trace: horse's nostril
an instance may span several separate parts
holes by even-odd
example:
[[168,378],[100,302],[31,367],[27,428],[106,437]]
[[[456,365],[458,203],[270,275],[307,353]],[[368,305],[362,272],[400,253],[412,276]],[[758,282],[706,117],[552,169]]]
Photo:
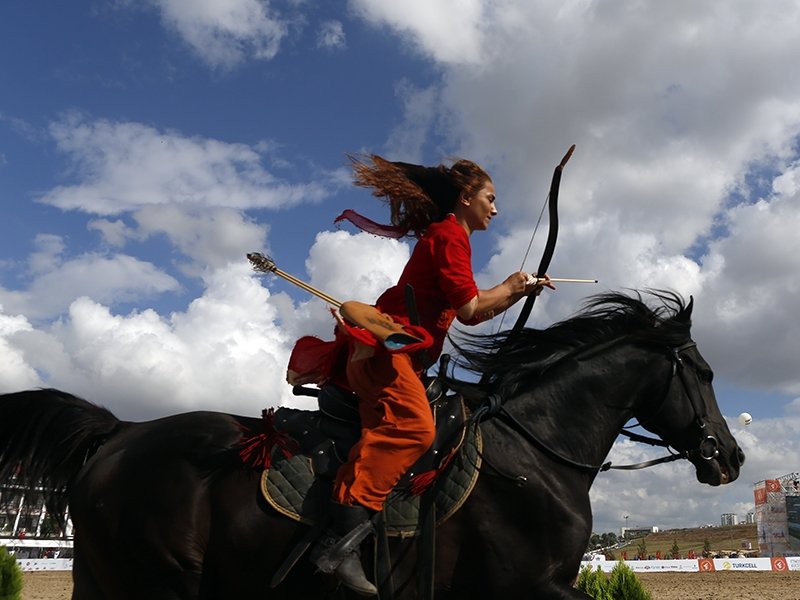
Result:
[[746,458],[744,453],[740,447],[737,447],[737,454],[739,461],[740,465],[744,464]]

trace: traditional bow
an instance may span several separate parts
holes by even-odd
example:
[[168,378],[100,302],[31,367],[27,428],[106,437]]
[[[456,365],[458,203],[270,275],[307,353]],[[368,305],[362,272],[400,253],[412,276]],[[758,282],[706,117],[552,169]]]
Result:
[[[575,145],[573,144],[557,166],[555,167],[547,200],[549,219],[548,236],[542,256],[536,271],[537,276],[545,275],[553,256],[558,234],[559,223],[558,216],[558,199],[561,176],[565,166],[575,150]],[[536,295],[532,294],[527,297],[522,309],[511,331],[511,335],[515,334],[526,324],[536,300]]]

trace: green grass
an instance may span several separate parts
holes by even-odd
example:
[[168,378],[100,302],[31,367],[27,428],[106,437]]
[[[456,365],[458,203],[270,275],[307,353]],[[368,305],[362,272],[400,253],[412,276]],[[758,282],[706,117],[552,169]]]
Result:
[[[614,551],[617,559],[621,558],[622,551],[627,551],[629,561],[635,557],[638,544],[644,539],[648,554],[654,556],[660,550],[662,558],[669,558],[675,541],[683,558],[692,549],[697,556],[701,556],[706,539],[709,543],[711,552],[719,554],[741,551],[746,552],[758,552],[756,524],[744,524],[742,525],[667,530],[649,534],[643,538],[637,538],[630,541],[627,546]],[[751,551],[743,550],[742,542],[749,542],[752,547]]]

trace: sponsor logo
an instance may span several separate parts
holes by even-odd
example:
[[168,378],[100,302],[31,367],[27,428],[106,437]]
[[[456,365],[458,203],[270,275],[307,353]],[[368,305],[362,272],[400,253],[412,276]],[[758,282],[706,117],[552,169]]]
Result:
[[788,565],[785,559],[781,557],[773,557],[771,561],[772,570],[781,572],[788,570]]
[[698,559],[699,572],[714,572],[715,568],[713,560],[709,559]]

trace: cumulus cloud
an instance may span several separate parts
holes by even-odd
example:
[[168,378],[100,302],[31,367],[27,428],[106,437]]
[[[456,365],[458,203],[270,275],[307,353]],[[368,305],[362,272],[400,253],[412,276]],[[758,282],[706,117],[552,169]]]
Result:
[[277,178],[262,167],[260,154],[253,147],[236,143],[227,143],[212,139],[185,136],[173,131],[160,131],[150,126],[132,122],[90,121],[73,114],[51,125],[50,132],[59,150],[70,158],[77,184],[57,186],[43,195],[41,201],[66,210],[78,210],[99,215],[113,215],[150,205],[166,204],[239,208],[287,208],[303,202],[318,201],[329,193],[321,183],[291,184]]
[[[701,328],[711,342],[714,354],[725,364],[734,367],[728,375],[738,383],[782,390],[791,394],[800,393],[800,383],[797,372],[798,340],[800,328],[797,324],[797,310],[800,305],[800,287],[792,274],[800,272],[800,240],[797,233],[800,229],[799,195],[795,188],[786,184],[793,171],[788,171],[776,180],[775,189],[780,191],[770,198],[734,207],[726,213],[727,236],[711,242],[705,261],[707,282],[704,288],[709,297],[705,301],[700,313],[707,321]],[[743,285],[743,278],[754,277],[753,285]],[[758,353],[751,350],[757,342]]]
[[256,223],[239,211],[222,208],[211,208],[200,211],[187,210],[182,207],[171,205],[160,205],[144,207],[132,214],[138,225],[136,232],[137,236],[149,236],[162,233],[168,237],[181,256],[179,260],[183,271],[189,275],[198,276],[206,267],[219,268],[230,262],[241,261],[249,248],[267,248],[266,238],[269,226]]
[[[372,304],[385,289],[396,283],[410,255],[410,248],[406,243],[377,237],[366,233],[351,234],[344,231],[318,233],[305,264],[309,276],[305,281],[339,301],[354,300]],[[322,300],[313,299],[300,303],[296,311],[282,311],[282,326],[294,339],[304,335],[315,335],[324,339],[332,339],[334,322],[327,305]],[[276,280],[272,285],[273,289],[286,290],[291,284]]]
[[89,296],[101,302],[114,303],[140,301],[167,292],[177,292],[180,288],[179,282],[151,263],[123,254],[108,255],[88,253],[73,257],[62,256],[64,246],[61,237],[52,235],[41,235],[37,237],[38,249],[30,257],[32,279],[27,288],[11,290],[0,287],[0,304],[12,314],[21,314],[30,319],[50,318],[64,313],[73,301],[83,296]]
[[287,23],[272,10],[269,2],[262,0],[219,0],[200,2],[193,0],[151,0],[152,4],[157,8],[166,27],[175,31],[201,59],[213,67],[231,68],[248,58],[270,60],[277,54],[282,40],[287,35]]
[[[92,289],[88,282],[80,279],[73,284],[85,294],[71,300],[63,317],[34,324],[24,315],[41,313],[29,305],[0,307],[0,392],[46,385],[66,389],[105,405],[124,418],[140,419],[202,408],[257,415],[263,407],[284,404],[310,408],[314,402],[293,397],[284,378],[293,341],[306,334],[332,340],[334,321],[326,305],[312,298],[295,303],[284,293],[289,283],[254,275],[247,265],[241,262],[203,271],[203,292],[183,309],[164,315],[151,308],[120,314],[103,302],[104,292]],[[309,253],[309,283],[337,297],[369,302],[395,281],[408,258],[408,245],[396,241],[340,231],[320,233]],[[112,275],[92,264],[89,270],[105,281]],[[31,300],[43,295],[39,289],[26,295]],[[120,276],[131,281],[130,271]]]
[[360,17],[373,24],[390,28],[403,37],[407,38],[416,49],[438,61],[446,63],[479,63],[483,58],[484,47],[482,42],[484,38],[483,26],[485,15],[485,3],[478,0],[444,0],[437,2],[427,2],[423,0],[412,0],[401,3],[382,2],[381,0],[351,0],[351,5]]
[[20,315],[6,314],[1,304],[0,307],[0,392],[10,392],[37,386],[41,382],[35,370],[25,359],[23,351],[14,344],[12,338],[20,332],[31,332],[33,328],[26,318]]
[[291,398],[284,380],[291,340],[275,325],[277,314],[269,302],[269,294],[243,265],[212,271],[206,279],[205,291],[183,311],[161,316],[151,309],[116,315],[106,306],[85,296],[72,302],[67,317],[35,329],[22,317],[0,313],[0,361],[14,376],[3,380],[3,389],[17,389],[42,383],[67,389],[107,406],[124,418],[144,418],[203,407],[255,415],[265,406],[275,406]]

